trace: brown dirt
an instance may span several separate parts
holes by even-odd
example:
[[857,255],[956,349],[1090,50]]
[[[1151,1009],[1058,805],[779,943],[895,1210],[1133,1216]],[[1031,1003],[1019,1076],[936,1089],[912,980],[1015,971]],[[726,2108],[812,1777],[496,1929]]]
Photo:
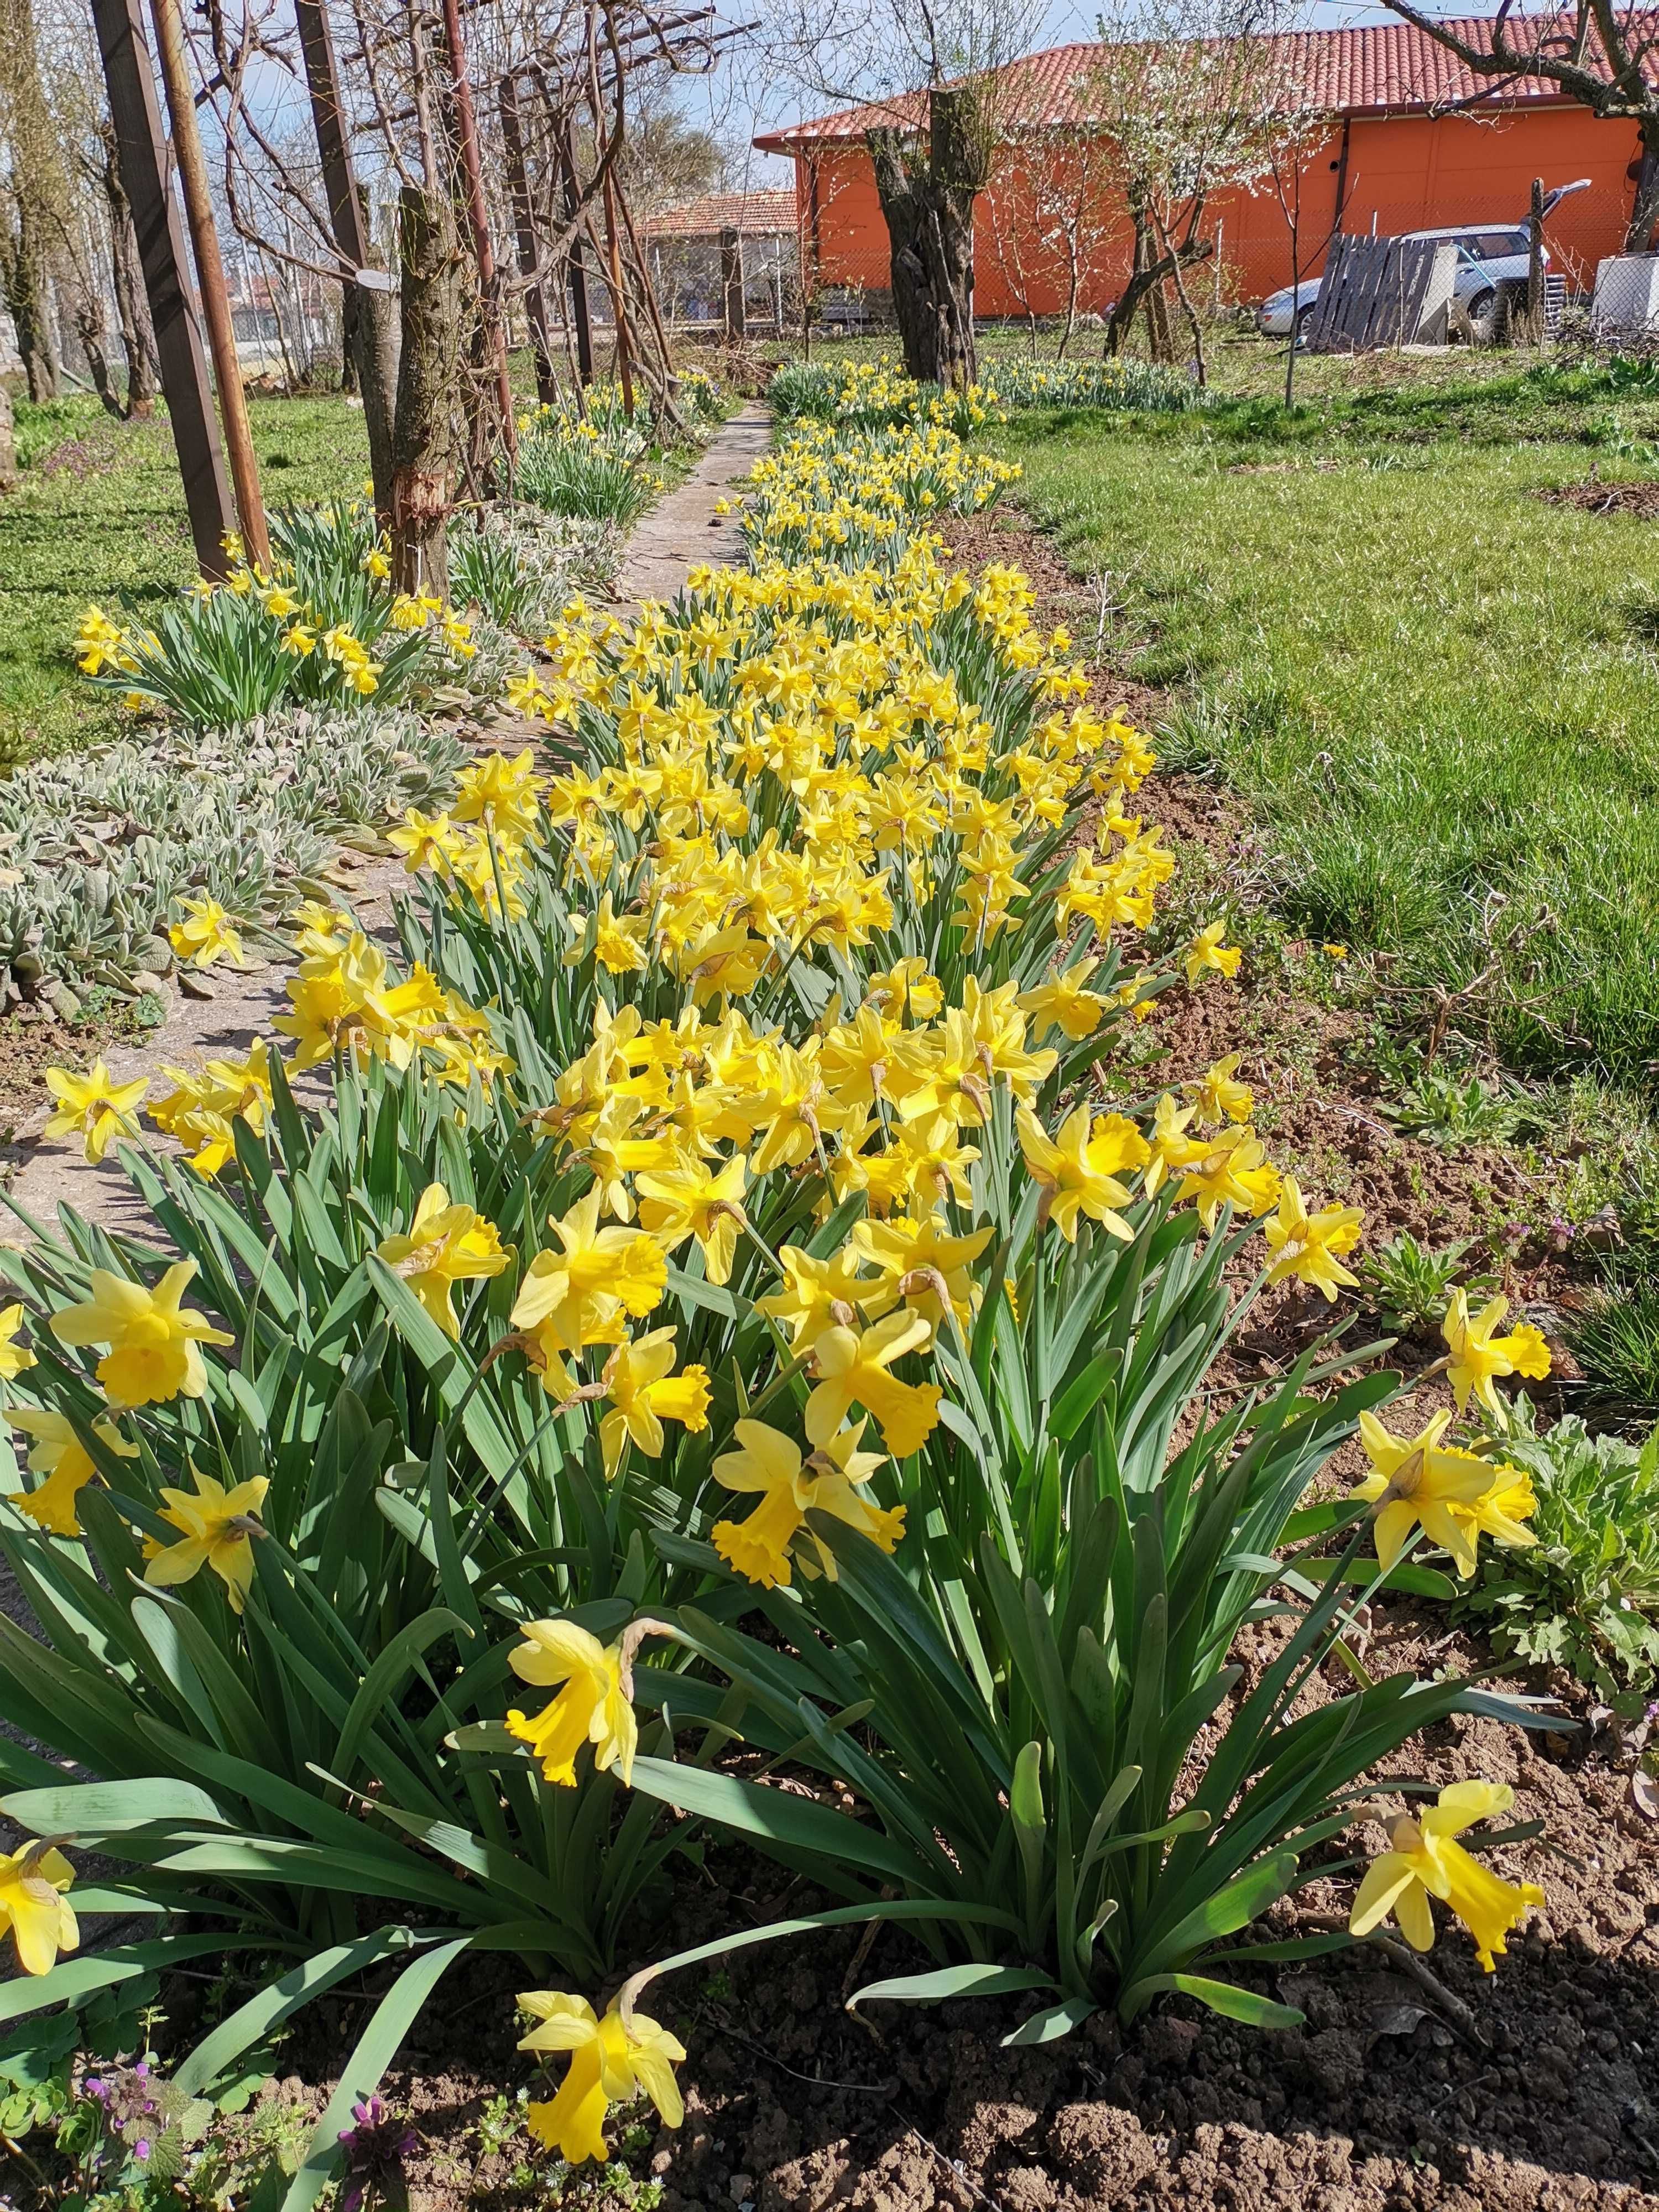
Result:
[[1591,514],[1633,515],[1644,519],[1659,519],[1659,481],[1603,483],[1593,477],[1577,483],[1539,489],[1534,495],[1548,503],[1572,507]]
[[[907,1938],[885,1930],[861,1959],[854,1934],[784,1943],[660,1986],[651,2004],[688,2045],[684,2130],[613,2128],[611,2141],[635,2183],[659,2183],[663,2209],[751,2205],[756,2212],[925,2212],[935,2205],[1024,2212],[1229,2207],[1267,2212],[1656,2212],[1659,2172],[1659,1833],[1628,1813],[1627,1781],[1591,1731],[1538,1736],[1470,1717],[1439,1727],[1388,1771],[1440,1784],[1474,1774],[1515,1785],[1516,1820],[1543,1819],[1550,1838],[1504,1850],[1504,1871],[1541,1882],[1549,1906],[1486,1978],[1460,1932],[1443,1936],[1430,1965],[1474,2016],[1472,2034],[1381,1954],[1364,1950],[1261,1972],[1257,1985],[1304,2010],[1304,2027],[1271,2034],[1237,2027],[1175,1998],[1127,2029],[1100,2014],[1067,2041],[1033,2053],[1003,2050],[999,2040],[1036,2001],[925,2008],[877,2004],[862,2025],[842,2009],[848,1988],[920,1963]],[[511,1968],[482,1962],[424,2021],[386,2093],[422,2138],[409,2168],[413,2212],[629,2203],[618,2168],[552,2185],[524,2134],[486,2156],[476,2132],[487,2100],[533,2079],[513,2046]],[[821,1903],[765,1871],[738,1892],[690,1892],[645,1955]],[[1468,1669],[1479,1653],[1401,1605],[1379,1608],[1368,1665]],[[331,2041],[320,2015],[295,2038],[290,2075],[266,2093],[314,2113]],[[1279,1909],[1273,1933],[1296,1933],[1300,1917],[1345,1905],[1346,1884],[1333,1881]],[[335,2011],[333,2051],[359,2028],[356,2007]],[[1239,1656],[1259,1665],[1272,1646],[1265,1629]]]
[[71,1024],[64,1023],[45,1006],[26,1003],[0,1019],[0,1149],[10,1145],[16,1128],[38,1115],[46,1098],[43,1079],[46,1067],[63,1065],[80,1071],[112,1042],[130,1042],[148,1033],[133,1018],[131,1001],[118,1001],[106,1015],[95,1014]]

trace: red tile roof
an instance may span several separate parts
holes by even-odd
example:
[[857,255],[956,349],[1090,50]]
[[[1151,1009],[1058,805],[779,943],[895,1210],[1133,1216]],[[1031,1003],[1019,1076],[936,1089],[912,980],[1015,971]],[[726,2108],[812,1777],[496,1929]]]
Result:
[[[1564,99],[1560,88],[1538,78],[1497,79],[1476,75],[1440,43],[1403,21],[1284,34],[1276,41],[1284,50],[1285,77],[1298,105],[1339,115],[1446,107],[1476,100],[1504,104]],[[1088,118],[1087,79],[1101,48],[1093,43],[1068,45],[1023,58],[1000,70],[1000,112],[1004,128],[1012,131],[1064,127]],[[753,143],[762,150],[788,153],[802,143],[858,137],[878,125],[916,125],[921,118],[921,94],[912,93],[887,102],[858,106],[759,136]],[[1447,26],[1479,46],[1490,17],[1450,18]],[[1516,18],[1511,36],[1521,36]]]
[[796,197],[793,188],[760,190],[746,193],[714,194],[659,211],[643,221],[644,233],[654,238],[712,238],[726,229],[750,235],[795,234],[798,222]]

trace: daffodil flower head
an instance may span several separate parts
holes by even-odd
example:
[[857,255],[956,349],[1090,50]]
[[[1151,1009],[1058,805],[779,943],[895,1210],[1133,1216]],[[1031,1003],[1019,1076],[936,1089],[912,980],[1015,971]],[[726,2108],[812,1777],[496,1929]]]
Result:
[[52,1315],[50,1326],[60,1342],[70,1346],[106,1346],[94,1370],[112,1407],[129,1407],[163,1402],[178,1396],[201,1397],[208,1386],[201,1346],[229,1346],[234,1337],[212,1327],[200,1313],[180,1304],[197,1268],[195,1261],[182,1261],[168,1267],[154,1290],[100,1268],[90,1273],[88,1300]]
[[20,1966],[25,1973],[37,1977],[51,1972],[60,1953],[76,1950],[80,1940],[76,1917],[64,1894],[75,1881],[75,1870],[68,1860],[48,1841],[33,1841],[0,1857],[0,1931],[10,1932]]
[[98,1058],[84,1078],[76,1078],[62,1068],[48,1068],[44,1079],[55,1104],[43,1133],[51,1140],[75,1134],[82,1139],[87,1160],[94,1165],[101,1161],[115,1136],[136,1134],[135,1115],[148,1090],[148,1079],[142,1077],[127,1085],[115,1085],[104,1060]]
[[1517,1374],[1535,1380],[1545,1379],[1551,1370],[1550,1352],[1540,1330],[1523,1322],[1505,1336],[1496,1334],[1508,1310],[1508,1300],[1496,1296],[1475,1316],[1469,1316],[1465,1291],[1460,1286],[1453,1291],[1443,1322],[1443,1336],[1449,1350],[1449,1376],[1460,1412],[1467,1407],[1471,1394],[1490,1414],[1500,1411],[1493,1379]]
[[1270,1256],[1265,1279],[1271,1284],[1293,1279],[1316,1288],[1333,1303],[1340,1287],[1354,1285],[1358,1279],[1340,1264],[1340,1258],[1358,1243],[1364,1218],[1357,1207],[1334,1205],[1309,1214],[1300,1188],[1294,1177],[1286,1177],[1282,1184],[1277,1216],[1266,1220],[1265,1234]]
[[902,1534],[906,1509],[882,1509],[866,1494],[866,1485],[884,1462],[884,1455],[859,1449],[865,1423],[838,1431],[807,1458],[794,1440],[758,1420],[740,1419],[734,1425],[738,1449],[715,1459],[714,1476],[728,1488],[759,1495],[760,1502],[746,1520],[717,1522],[711,1533],[717,1551],[733,1570],[765,1588],[791,1584],[793,1552],[805,1572],[837,1579],[834,1553],[806,1522],[809,1512],[821,1511],[846,1522],[890,1553]]
[[1505,1953],[1507,1933],[1546,1901],[1542,1890],[1530,1882],[1506,1883],[1455,1840],[1472,1826],[1511,1808],[1514,1793],[1509,1786],[1475,1780],[1453,1784],[1441,1790],[1437,1804],[1415,1817],[1401,1815],[1389,1824],[1390,1848],[1373,1861],[1360,1886],[1351,1912],[1350,1933],[1363,1937],[1392,1917],[1414,1950],[1427,1952],[1435,1940],[1431,1899],[1439,1899],[1468,1928],[1475,1941],[1477,1959],[1486,1972],[1494,1972],[1496,1956]]
[[501,1246],[497,1228],[466,1204],[452,1205],[446,1186],[434,1182],[424,1188],[407,1231],[388,1237],[377,1248],[377,1255],[408,1282],[427,1312],[452,1339],[459,1339],[459,1325],[450,1299],[455,1283],[495,1278],[505,1270],[510,1255]]
[[616,1769],[624,1784],[629,1784],[637,1746],[637,1724],[630,1701],[632,1645],[626,1637],[606,1647],[580,1625],[568,1620],[544,1620],[522,1625],[523,1642],[509,1654],[509,1664],[520,1679],[536,1686],[558,1686],[558,1693],[537,1715],[510,1709],[506,1723],[510,1734],[529,1746],[548,1783],[574,1787],[576,1756],[584,1744],[592,1745],[596,1771]]
[[1219,921],[1208,925],[1188,946],[1185,957],[1186,979],[1189,988],[1195,988],[1207,972],[1213,972],[1226,980],[1235,980],[1242,960],[1242,949],[1224,945],[1225,923]]
[[1396,1437],[1368,1409],[1360,1414],[1360,1440],[1374,1471],[1351,1494],[1372,1507],[1378,1562],[1385,1571],[1394,1565],[1419,1526],[1431,1541],[1450,1553],[1459,1574],[1466,1579],[1474,1574],[1480,1533],[1513,1547],[1534,1540],[1520,1523],[1535,1506],[1529,1482],[1516,1470],[1442,1442],[1453,1416],[1443,1408],[1411,1439]]
[[206,1565],[223,1582],[233,1612],[240,1614],[252,1584],[253,1571],[252,1538],[264,1533],[258,1516],[270,1486],[267,1477],[252,1478],[228,1490],[215,1479],[193,1469],[195,1494],[169,1486],[162,1489],[161,1520],[179,1532],[176,1540],[166,1545],[153,1537],[144,1540],[145,1581],[152,1585],[172,1586],[191,1580]]
[[0,1309],[0,1380],[10,1381],[35,1364],[34,1354],[17,1341],[18,1333],[24,1322],[24,1309],[21,1301]]
[[[42,1479],[27,1492],[14,1496],[12,1502],[46,1532],[75,1539],[82,1534],[76,1507],[79,1492],[99,1474],[97,1466],[72,1419],[58,1409],[15,1406],[6,1410],[5,1419],[32,1439],[27,1456],[29,1469]],[[91,1434],[105,1449],[123,1458],[137,1457],[138,1446],[123,1439],[109,1420],[102,1418],[90,1425]]]
[[538,2054],[569,2053],[569,2062],[563,2081],[551,2100],[531,2102],[527,2123],[538,2141],[573,2164],[607,2160],[610,2148],[604,2131],[608,2109],[647,2094],[666,2126],[680,2126],[684,2106],[672,2069],[687,2056],[681,2043],[656,2021],[636,2012],[625,2018],[615,2005],[600,2019],[586,1999],[563,1992],[532,1991],[520,1994],[517,2003],[536,2022],[517,2047]]

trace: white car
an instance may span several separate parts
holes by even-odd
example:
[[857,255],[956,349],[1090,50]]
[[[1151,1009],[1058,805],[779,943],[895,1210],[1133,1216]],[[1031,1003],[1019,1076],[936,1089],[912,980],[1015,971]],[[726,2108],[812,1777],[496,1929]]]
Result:
[[[1490,338],[1496,327],[1500,295],[1504,288],[1526,284],[1529,270],[1530,216],[1512,224],[1468,225],[1422,229],[1404,234],[1413,240],[1453,242],[1458,251],[1453,295],[1466,312],[1469,332],[1478,343]],[[1303,331],[1321,291],[1321,280],[1316,277],[1273,293],[1256,310],[1255,325],[1263,335],[1281,337]],[[1589,188],[1589,179],[1579,179],[1544,196],[1546,216],[1566,196]],[[1546,269],[1551,264],[1547,247],[1543,257]]]

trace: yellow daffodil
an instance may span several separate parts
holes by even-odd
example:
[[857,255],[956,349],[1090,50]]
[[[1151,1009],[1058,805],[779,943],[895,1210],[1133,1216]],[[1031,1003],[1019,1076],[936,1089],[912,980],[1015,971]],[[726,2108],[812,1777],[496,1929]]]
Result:
[[672,2068],[687,2056],[680,2042],[654,2020],[635,2012],[626,2021],[615,2006],[600,2020],[585,1999],[562,1992],[533,1991],[520,1994],[518,2003],[537,2023],[520,2042],[518,2049],[538,2054],[568,2052],[569,2062],[563,2081],[551,2100],[530,2102],[527,2124],[537,2141],[572,2164],[607,2160],[610,2149],[604,2131],[608,2107],[627,2103],[641,2091],[649,2096],[665,2125],[677,2129],[684,2118],[684,2105]]
[[763,1587],[788,1586],[792,1579],[791,1551],[799,1538],[811,1548],[799,1559],[804,1571],[837,1578],[833,1552],[805,1524],[809,1512],[821,1511],[844,1522],[891,1553],[902,1534],[906,1509],[882,1509],[864,1495],[864,1486],[884,1462],[882,1455],[859,1450],[865,1423],[841,1430],[805,1458],[795,1441],[758,1420],[740,1419],[734,1425],[738,1449],[715,1459],[714,1477],[730,1489],[758,1495],[760,1502],[745,1521],[716,1522],[711,1533],[715,1549],[734,1571]]
[[180,1305],[183,1295],[198,1270],[195,1261],[175,1261],[153,1290],[99,1268],[90,1273],[88,1301],[52,1314],[50,1325],[59,1341],[70,1346],[106,1346],[96,1366],[97,1377],[113,1407],[137,1407],[179,1396],[201,1397],[207,1388],[201,1345],[229,1346],[234,1338],[213,1328],[198,1311]]
[[[947,1306],[965,1331],[979,1303],[980,1291],[969,1272],[970,1264],[982,1254],[996,1233],[989,1225],[962,1235],[951,1233],[938,1214],[919,1218],[898,1214],[884,1221],[868,1219],[854,1224],[848,1242],[858,1259],[875,1269],[891,1301],[900,1300],[927,1320],[936,1332],[943,1324]],[[866,1291],[862,1303],[866,1315],[880,1312]]]
[[1225,1204],[1253,1217],[1267,1212],[1279,1200],[1282,1183],[1277,1171],[1267,1159],[1264,1147],[1248,1126],[1234,1126],[1220,1130],[1200,1146],[1183,1164],[1176,1203],[1193,1202],[1206,1231],[1214,1229],[1221,1207]]
[[592,1744],[596,1771],[616,1769],[624,1784],[629,1784],[637,1746],[637,1725],[632,1706],[629,1660],[622,1641],[605,1646],[573,1620],[544,1620],[521,1625],[522,1643],[509,1653],[509,1664],[520,1679],[536,1687],[559,1686],[557,1695],[536,1715],[510,1709],[506,1723],[510,1734],[530,1747],[549,1784],[574,1786],[576,1757],[583,1744]]
[[1189,988],[1195,988],[1206,972],[1214,972],[1228,981],[1237,978],[1242,957],[1241,948],[1224,945],[1225,923],[1218,921],[1205,927],[1188,947],[1184,958],[1186,979]]
[[808,1400],[804,1422],[809,1440],[817,1447],[826,1446],[856,1405],[875,1416],[887,1451],[901,1459],[919,1449],[939,1422],[939,1386],[907,1383],[890,1373],[892,1364],[907,1352],[921,1350],[932,1341],[933,1328],[924,1315],[908,1309],[889,1314],[863,1330],[838,1323],[823,1331],[813,1342],[811,1358],[818,1380]]
[[860,1312],[868,1319],[890,1310],[896,1297],[889,1282],[865,1278],[859,1273],[859,1254],[851,1245],[826,1258],[817,1257],[792,1244],[781,1247],[776,1258],[785,1278],[785,1288],[756,1300],[757,1309],[789,1327],[793,1348],[799,1350],[837,1322],[851,1325]]
[[115,1085],[102,1058],[99,1058],[84,1078],[77,1078],[60,1068],[49,1068],[44,1076],[47,1090],[56,1103],[43,1133],[52,1140],[76,1134],[82,1139],[87,1160],[94,1164],[101,1161],[111,1142],[118,1134],[136,1135],[135,1115],[148,1090],[148,1079],[142,1077],[127,1085]]
[[1050,976],[1043,984],[1020,994],[1017,1003],[1032,1017],[1035,1034],[1039,1037],[1056,1028],[1075,1042],[1091,1036],[1103,1020],[1108,1002],[1103,996],[1084,988],[1099,962],[1091,957]]
[[460,1328],[451,1302],[452,1287],[459,1282],[490,1279],[502,1273],[511,1255],[501,1247],[496,1226],[465,1204],[452,1205],[446,1186],[434,1182],[423,1190],[408,1231],[390,1236],[377,1246],[377,1255],[408,1283],[428,1315],[453,1340]]
[[[12,1502],[46,1532],[72,1538],[82,1534],[76,1505],[80,1492],[99,1472],[70,1416],[56,1409],[15,1406],[7,1409],[4,1419],[33,1439],[27,1460],[31,1471],[42,1478],[30,1492],[15,1495]],[[89,1423],[91,1433],[107,1451],[125,1458],[137,1457],[138,1446],[122,1439],[107,1418]]]
[[204,969],[223,957],[240,969],[249,964],[240,936],[223,907],[210,896],[195,899],[182,897],[178,901],[184,920],[169,925],[168,939],[179,961]]
[[152,1585],[172,1586],[191,1580],[205,1565],[224,1582],[231,1609],[240,1615],[252,1583],[252,1537],[264,1532],[258,1516],[270,1486],[267,1477],[252,1478],[227,1490],[216,1480],[192,1469],[196,1494],[164,1486],[160,1518],[179,1533],[177,1540],[165,1546],[154,1537],[144,1540],[145,1581]]
[[1501,1543],[1526,1544],[1533,1540],[1517,1523],[1533,1507],[1530,1486],[1517,1471],[1442,1442],[1452,1416],[1443,1408],[1413,1438],[1395,1438],[1368,1409],[1360,1414],[1360,1440],[1374,1470],[1351,1494],[1373,1506],[1377,1558],[1384,1570],[1394,1565],[1414,1528],[1420,1526],[1431,1541],[1451,1553],[1459,1574],[1466,1579],[1475,1571],[1477,1537],[1484,1529]]
[[1468,1313],[1465,1291],[1460,1287],[1453,1291],[1441,1329],[1449,1353],[1449,1376],[1459,1410],[1466,1408],[1471,1395],[1494,1416],[1500,1409],[1493,1379],[1517,1374],[1537,1381],[1546,1378],[1550,1371],[1550,1354],[1544,1339],[1535,1327],[1522,1322],[1504,1337],[1495,1334],[1508,1310],[1508,1299],[1495,1297],[1473,1319]]
[[602,1194],[596,1186],[562,1218],[550,1221],[561,1249],[539,1253],[527,1269],[511,1316],[513,1328],[541,1340],[549,1352],[578,1352],[590,1343],[618,1341],[623,1332],[623,1316],[643,1317],[661,1300],[666,1284],[666,1261],[659,1243],[639,1229],[599,1225]]
[[0,1379],[9,1381],[36,1364],[33,1353],[16,1340],[24,1320],[24,1308],[19,1301],[0,1310]]
[[1184,1087],[1194,1098],[1200,1126],[1218,1126],[1229,1121],[1244,1123],[1249,1121],[1254,1105],[1254,1093],[1249,1086],[1235,1080],[1242,1055],[1235,1053],[1213,1064],[1200,1079]]
[[1292,1278],[1312,1285],[1334,1303],[1340,1287],[1357,1285],[1358,1278],[1341,1265],[1340,1256],[1352,1250],[1358,1242],[1364,1218],[1358,1208],[1334,1204],[1309,1215],[1298,1185],[1293,1177],[1283,1181],[1277,1215],[1266,1220],[1265,1235],[1270,1257],[1265,1279],[1270,1284]]
[[1017,1117],[1019,1139],[1028,1172],[1043,1193],[1042,1211],[1069,1242],[1075,1243],[1079,1214],[1100,1224],[1110,1234],[1127,1242],[1134,1233],[1118,1209],[1131,1203],[1132,1192],[1120,1176],[1145,1164],[1150,1155],[1146,1141],[1132,1121],[1116,1115],[1095,1117],[1086,1103],[1073,1109],[1051,1139],[1030,1109],[1021,1108]]
[[1471,1826],[1510,1810],[1514,1793],[1509,1786],[1475,1780],[1455,1783],[1441,1789],[1437,1804],[1416,1816],[1401,1815],[1389,1824],[1390,1848],[1372,1861],[1357,1893],[1350,1917],[1350,1933],[1363,1937],[1392,1917],[1413,1949],[1427,1953],[1436,1936],[1431,1899],[1440,1899],[1471,1930],[1482,1970],[1494,1972],[1496,1956],[1506,1952],[1506,1934],[1546,1902],[1542,1890],[1532,1883],[1508,1884],[1455,1840]]
[[64,1894],[75,1880],[75,1869],[61,1852],[49,1843],[33,1840],[0,1857],[0,1931],[9,1930],[20,1967],[27,1975],[41,1976],[52,1971],[60,1953],[76,1951],[80,1942],[76,1917]]
[[747,1182],[747,1161],[740,1155],[721,1164],[716,1173],[701,1160],[690,1160],[673,1169],[637,1176],[641,1226],[657,1238],[670,1253],[690,1237],[695,1238],[702,1254],[707,1279],[719,1286],[729,1281],[744,1216],[741,1202]]
[[707,1369],[696,1364],[672,1376],[676,1332],[672,1326],[620,1344],[607,1359],[601,1381],[611,1408],[600,1419],[599,1432],[606,1478],[614,1478],[629,1440],[650,1459],[660,1456],[665,1443],[662,1421],[672,1419],[695,1434],[707,1429],[710,1390]]

